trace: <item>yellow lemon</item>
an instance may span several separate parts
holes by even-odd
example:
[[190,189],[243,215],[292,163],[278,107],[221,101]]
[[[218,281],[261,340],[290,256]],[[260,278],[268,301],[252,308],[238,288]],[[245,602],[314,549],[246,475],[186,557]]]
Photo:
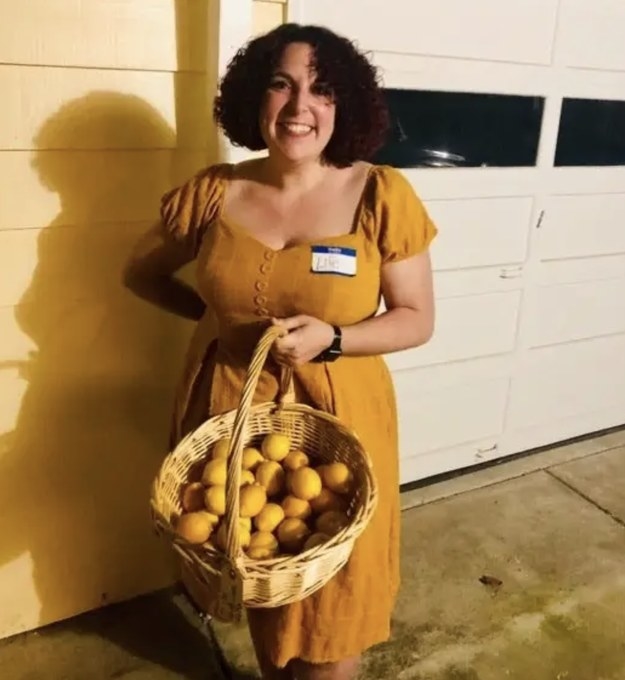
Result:
[[347,466],[344,463],[336,462],[322,466],[320,473],[322,480],[324,486],[336,493],[344,495],[350,492],[353,479],[353,475]]
[[275,557],[279,551],[279,546],[278,541],[272,533],[260,531],[252,534],[247,554],[253,559],[269,559]]
[[250,537],[250,532],[240,527],[239,538],[240,548],[244,550],[249,547],[250,540],[251,536]]
[[296,518],[286,518],[279,526],[277,530],[277,536],[280,543],[288,552],[296,553],[300,551],[302,546],[311,533],[305,522]]
[[239,517],[238,522],[240,527],[251,533],[252,527],[252,522],[251,518],[247,517]]
[[340,496],[327,488],[324,487],[318,496],[310,501],[310,503],[312,510],[315,514],[322,514],[330,510],[342,511],[346,511],[346,501]]
[[240,489],[240,516],[252,518],[258,515],[266,504],[267,500],[267,495],[264,487],[256,484],[245,486]]
[[296,518],[304,520],[308,518],[312,513],[311,504],[307,501],[296,497],[292,495],[288,495],[282,502],[282,508],[286,518]]
[[283,434],[273,433],[266,436],[261,444],[262,452],[266,459],[278,462],[284,460],[288,454],[290,449],[290,440],[288,436]]
[[205,543],[209,539],[214,527],[213,517],[210,513],[203,511],[184,514],[180,517],[176,525],[176,530],[179,535],[191,543],[196,544],[200,544]]
[[323,464],[315,467],[315,469],[323,480],[323,478],[324,472],[327,467],[327,464]]
[[318,532],[311,535],[305,542],[303,547],[303,551],[307,551],[325,543],[330,540],[330,536]]
[[204,496],[204,501],[206,509],[211,513],[218,516],[225,514],[226,504],[225,486],[221,485],[216,485],[206,489]]
[[227,438],[223,438],[215,443],[212,449],[212,456],[213,460],[222,459],[227,459],[229,452],[231,440]]
[[315,527],[318,532],[325,534],[329,536],[334,536],[349,525],[349,519],[345,513],[338,511],[328,511],[318,517],[315,524]]
[[224,459],[216,459],[208,462],[204,468],[201,481],[205,486],[220,485],[226,485],[227,469],[227,461]]
[[[222,522],[217,532],[215,544],[222,550],[225,551],[227,547],[227,528],[225,522]],[[242,549],[245,549],[249,546],[251,537],[249,531],[243,527],[239,526],[238,529],[238,536],[240,545]]]
[[253,473],[249,470],[241,470],[240,482],[240,486],[243,486],[255,483],[255,478]]
[[272,549],[278,549],[278,541],[276,537],[271,532],[257,531],[251,537],[250,547],[268,547]]
[[254,524],[260,532],[265,532],[272,533],[283,520],[286,517],[283,509],[280,505],[272,503],[268,503],[254,519]]
[[264,457],[258,449],[250,447],[248,447],[243,450],[242,455],[242,466],[243,470],[248,470],[253,472],[258,466],[258,465],[264,461]]
[[310,467],[302,467],[291,473],[289,479],[289,487],[291,494],[300,499],[309,501],[317,497],[321,493],[322,487],[322,482],[318,473]]
[[286,456],[283,462],[284,468],[290,471],[294,471],[298,469],[309,465],[309,458],[304,452],[300,451],[293,451]]
[[258,466],[255,473],[256,482],[264,487],[267,491],[267,495],[271,497],[279,494],[283,492],[285,487],[285,472],[279,463],[272,461],[265,461]]
[[278,556],[279,552],[279,549],[274,551],[268,548],[264,548],[249,548],[247,551],[247,556],[251,559],[259,561],[264,560],[272,559]]
[[182,492],[181,503],[184,510],[188,512],[194,512],[204,509],[204,493],[205,489],[203,484],[200,482],[195,482],[187,485]]

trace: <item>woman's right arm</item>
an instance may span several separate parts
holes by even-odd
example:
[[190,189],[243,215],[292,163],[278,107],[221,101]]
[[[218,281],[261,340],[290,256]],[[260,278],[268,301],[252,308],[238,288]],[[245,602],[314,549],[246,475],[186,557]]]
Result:
[[205,304],[196,291],[190,286],[175,276],[176,272],[192,260],[184,248],[170,239],[166,239],[162,224],[158,224],[144,234],[136,245],[124,269],[123,282],[126,287],[141,298],[167,311],[191,320],[199,320],[205,311]]

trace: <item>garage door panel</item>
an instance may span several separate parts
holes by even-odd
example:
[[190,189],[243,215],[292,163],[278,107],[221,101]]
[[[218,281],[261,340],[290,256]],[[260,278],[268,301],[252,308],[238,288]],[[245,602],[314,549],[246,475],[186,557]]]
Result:
[[542,260],[553,260],[625,253],[625,194],[602,194],[600,195],[554,196],[547,199],[545,206],[545,213],[538,240],[538,257]]
[[535,288],[528,297],[527,314],[529,321],[529,343],[531,347],[560,343],[606,335],[625,332],[625,277],[609,280],[591,281]]
[[535,426],[544,423],[609,409],[621,404],[625,415],[625,335],[608,337],[541,348],[530,351],[523,371],[512,380],[509,419],[509,426],[513,429]]
[[423,347],[399,352],[389,357],[389,363],[392,369],[402,369],[505,353],[512,351],[515,345],[520,294],[517,290],[507,293],[501,293],[443,299],[437,302],[437,315],[435,335],[431,341]]
[[396,376],[395,383],[399,405],[400,448],[402,457],[412,456],[422,452],[444,448],[464,442],[468,442],[499,434],[502,430],[509,382],[506,377],[462,383],[436,390],[424,391],[415,388],[415,377],[409,370]]
[[439,233],[433,245],[433,262],[436,270],[481,267],[497,264],[522,263],[525,259],[533,202],[532,198],[500,198],[496,199],[444,200],[427,202],[427,209],[439,229]]
[[298,18],[308,23],[320,23],[355,38],[368,50],[373,50],[531,63],[550,63],[552,38],[554,34],[557,4],[557,0],[509,0],[503,3],[498,0],[475,0],[471,4],[461,0],[440,0],[425,7],[420,3],[397,0],[320,0],[309,2],[299,1],[301,14]]
[[565,65],[586,68],[625,70],[625,43],[623,39],[623,27],[625,23],[625,6],[621,0],[595,0],[591,3],[586,0],[562,0],[559,14],[556,58],[557,62]]

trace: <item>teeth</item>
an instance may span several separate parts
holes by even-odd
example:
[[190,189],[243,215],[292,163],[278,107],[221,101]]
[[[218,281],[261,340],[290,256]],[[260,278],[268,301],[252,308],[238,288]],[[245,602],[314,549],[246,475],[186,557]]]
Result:
[[312,127],[308,125],[304,124],[292,123],[284,123],[284,127],[290,131],[296,134],[305,134],[309,133],[312,129]]

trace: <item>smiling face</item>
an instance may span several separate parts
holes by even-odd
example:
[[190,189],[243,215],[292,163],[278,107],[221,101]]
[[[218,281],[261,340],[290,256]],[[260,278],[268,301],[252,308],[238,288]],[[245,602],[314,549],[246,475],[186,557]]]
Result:
[[318,82],[313,66],[314,62],[314,54],[311,47],[304,43],[292,43],[287,46],[271,78],[260,114],[260,125],[263,138],[271,154],[280,156],[292,162],[318,161],[333,134],[336,108],[332,94],[324,83]]

